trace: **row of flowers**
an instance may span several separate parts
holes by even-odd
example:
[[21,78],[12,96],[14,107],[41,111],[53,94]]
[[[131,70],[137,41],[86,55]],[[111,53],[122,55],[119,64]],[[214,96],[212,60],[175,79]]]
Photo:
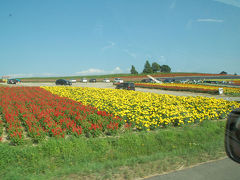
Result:
[[157,84],[149,83],[135,83],[136,88],[137,87],[147,88],[160,89],[167,90],[184,91],[199,92],[203,93],[218,94],[219,92],[219,88],[223,88],[224,95],[225,94],[237,95],[240,94],[240,88],[227,87],[213,86],[203,85],[193,84],[189,84],[171,83],[165,83],[161,84],[155,83]]
[[2,115],[3,121],[0,121],[0,128],[4,121],[8,137],[14,144],[22,143],[26,136],[30,137],[35,142],[46,138],[46,136],[60,137],[64,137],[67,135],[79,136],[83,134],[87,136],[97,136],[100,134],[114,134],[125,124],[123,120],[104,111],[100,111],[96,108],[91,106],[86,106],[79,102],[67,98],[56,96],[40,87],[0,87],[0,111]]
[[225,118],[228,113],[233,109],[240,106],[237,102],[231,102],[220,99],[200,97],[187,97],[167,95],[161,95],[153,93],[147,93],[114,89],[89,88],[73,87],[41,87],[51,92],[60,96],[69,98],[82,103],[85,105],[90,105],[95,107],[99,110],[104,110],[122,118],[126,122],[133,124],[138,129],[150,130],[166,126],[179,126],[190,123],[197,123],[206,120],[220,119]]

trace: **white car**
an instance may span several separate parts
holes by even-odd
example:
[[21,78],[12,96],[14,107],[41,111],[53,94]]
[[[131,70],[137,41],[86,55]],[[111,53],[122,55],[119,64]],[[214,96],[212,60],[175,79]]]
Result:
[[78,82],[74,79],[68,80],[72,83],[74,83]]
[[85,78],[82,78],[81,82],[86,83],[89,81]]
[[115,78],[114,81],[114,83],[123,83],[124,81],[123,80],[119,78]]
[[106,78],[102,81],[108,83],[110,82],[110,80]]

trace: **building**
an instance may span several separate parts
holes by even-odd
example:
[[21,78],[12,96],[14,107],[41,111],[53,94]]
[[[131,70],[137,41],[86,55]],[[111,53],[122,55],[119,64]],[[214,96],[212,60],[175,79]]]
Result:
[[6,80],[10,78],[10,76],[2,76],[2,81],[4,82],[8,81]]

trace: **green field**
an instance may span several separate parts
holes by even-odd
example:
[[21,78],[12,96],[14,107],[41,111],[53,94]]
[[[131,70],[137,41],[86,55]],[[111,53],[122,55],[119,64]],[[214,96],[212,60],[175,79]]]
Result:
[[225,121],[206,121],[199,125],[190,125],[185,127],[173,128],[168,128],[150,132],[130,132],[117,137],[95,138],[86,138],[82,137],[78,138],[56,139],[52,138],[37,145],[25,144],[18,146],[12,146],[6,143],[0,143],[0,179],[62,179],[131,179],[139,177],[144,177],[151,174],[162,173],[167,171],[185,167],[198,163],[219,158],[225,156],[224,149],[224,133]]

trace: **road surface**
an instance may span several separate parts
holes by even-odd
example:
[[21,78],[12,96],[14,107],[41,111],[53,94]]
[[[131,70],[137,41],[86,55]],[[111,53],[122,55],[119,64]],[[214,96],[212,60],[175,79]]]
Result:
[[152,177],[144,178],[144,180],[239,180],[240,178],[240,164],[238,164],[228,158],[225,158],[225,159],[204,163],[197,166],[196,166],[182,170],[177,171],[166,174],[153,176]]

